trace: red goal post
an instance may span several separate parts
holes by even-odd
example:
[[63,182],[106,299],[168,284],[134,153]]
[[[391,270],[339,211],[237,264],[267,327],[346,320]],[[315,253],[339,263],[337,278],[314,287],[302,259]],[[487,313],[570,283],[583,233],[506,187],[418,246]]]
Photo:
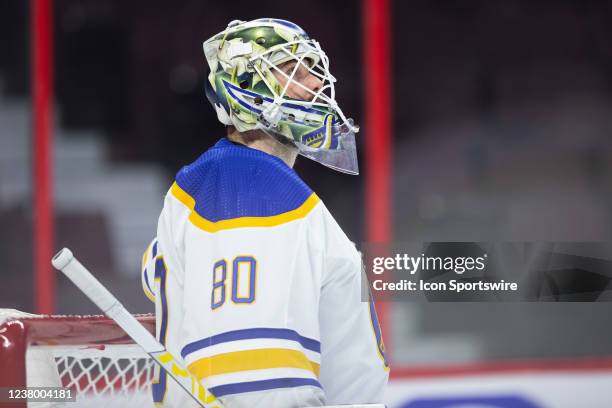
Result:
[[[22,388],[28,386],[59,386],[70,388],[77,396],[77,402],[87,399],[85,406],[93,406],[92,401],[103,400],[107,402],[117,399],[121,401],[147,401],[152,405],[149,387],[154,375],[154,363],[127,335],[113,320],[103,316],[46,316],[30,315],[12,310],[0,310],[0,359],[2,366],[0,373],[0,387]],[[151,333],[155,334],[155,318],[151,315],[138,315],[136,319],[146,327]],[[113,402],[113,406],[121,406],[121,402]],[[77,408],[78,404],[69,403],[71,407]],[[16,406],[26,407],[25,403]]]

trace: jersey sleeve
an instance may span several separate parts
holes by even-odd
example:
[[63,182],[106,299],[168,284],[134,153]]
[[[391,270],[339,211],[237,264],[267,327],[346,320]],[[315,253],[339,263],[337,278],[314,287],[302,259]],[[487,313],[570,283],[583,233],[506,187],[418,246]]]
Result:
[[386,360],[383,341],[375,309],[367,291],[368,286],[363,284],[365,277],[363,272],[361,255],[327,210],[323,208],[323,214],[318,223],[314,223],[310,232],[312,240],[323,237],[324,265],[324,274],[320,305],[320,316],[322,356],[320,379],[326,392],[329,404],[382,403],[388,379],[389,368]]
[[148,299],[155,303],[155,287],[154,283],[155,275],[155,262],[159,252],[157,238],[154,238],[148,245],[143,254],[141,264],[141,278],[142,288],[144,293]]

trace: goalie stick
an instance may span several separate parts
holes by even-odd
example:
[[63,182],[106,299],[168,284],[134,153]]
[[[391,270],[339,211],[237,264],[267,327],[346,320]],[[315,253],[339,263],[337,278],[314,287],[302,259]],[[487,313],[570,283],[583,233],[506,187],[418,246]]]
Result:
[[98,280],[77,260],[68,248],[64,248],[52,258],[52,265],[63,273],[94,303],[110,318],[114,320],[155,362],[189,394],[201,406],[205,408],[223,408],[221,402],[196,379],[167,349],[154,338]]

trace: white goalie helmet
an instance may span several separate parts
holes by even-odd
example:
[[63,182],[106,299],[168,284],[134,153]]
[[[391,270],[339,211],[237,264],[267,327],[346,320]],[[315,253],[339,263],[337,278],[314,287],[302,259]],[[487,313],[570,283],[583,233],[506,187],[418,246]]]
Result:
[[[289,141],[297,147],[300,154],[336,170],[351,174],[358,174],[355,135],[359,129],[350,118],[346,117],[336,102],[334,84],[336,80],[329,71],[329,60],[317,41],[313,40],[297,25],[285,20],[265,18],[246,22],[237,20],[230,23],[226,29],[204,42],[203,49],[210,69],[206,89],[207,97],[216,110],[218,118],[223,124],[235,126],[238,131],[261,130],[279,139]],[[299,72],[306,72],[317,80],[320,85],[315,88],[306,86],[298,76]],[[287,95],[290,88],[298,89],[304,98],[292,98]],[[287,73],[280,66],[291,61],[296,62]]]

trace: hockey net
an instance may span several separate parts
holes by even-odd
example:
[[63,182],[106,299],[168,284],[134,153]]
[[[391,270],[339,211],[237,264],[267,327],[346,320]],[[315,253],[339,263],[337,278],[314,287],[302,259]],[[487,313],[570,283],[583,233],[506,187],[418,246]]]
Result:
[[[55,403],[29,402],[27,407],[116,407],[153,407],[150,387],[154,377],[155,364],[112,320],[102,316],[39,316],[26,314],[12,310],[0,309],[0,360],[3,366],[0,372],[0,387],[61,387],[70,389],[76,397],[76,402]],[[136,317],[151,333],[155,331],[154,316],[142,315]],[[23,403],[14,407],[26,407]]]

